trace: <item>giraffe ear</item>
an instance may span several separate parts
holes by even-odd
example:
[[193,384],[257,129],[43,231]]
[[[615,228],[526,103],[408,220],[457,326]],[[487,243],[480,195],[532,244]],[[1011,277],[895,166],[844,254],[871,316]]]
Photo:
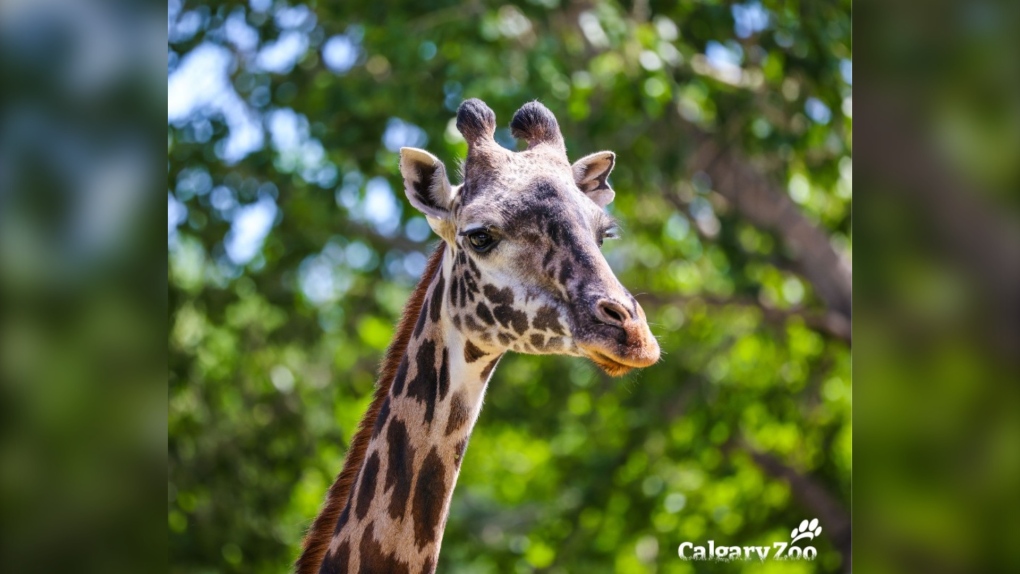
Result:
[[591,154],[582,158],[573,164],[572,168],[576,186],[598,205],[603,208],[611,202],[615,196],[615,192],[608,186],[607,179],[615,164],[615,153],[608,151],[604,151]]
[[405,194],[413,206],[430,218],[445,219],[449,216],[449,211],[453,196],[453,190],[447,176],[445,166],[437,157],[421,149],[405,147],[400,149],[400,169],[404,182]]

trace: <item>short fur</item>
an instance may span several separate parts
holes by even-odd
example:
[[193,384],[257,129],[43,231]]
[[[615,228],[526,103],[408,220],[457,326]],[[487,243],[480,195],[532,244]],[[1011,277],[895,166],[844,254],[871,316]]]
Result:
[[441,241],[429,259],[422,278],[411,295],[403,311],[394,340],[389,347],[380,368],[380,373],[373,400],[352,441],[342,470],[328,492],[324,505],[305,537],[302,554],[296,562],[296,574],[317,574],[332,539],[335,527],[347,502],[355,479],[362,465],[375,422],[391,387],[402,358],[405,353],[415,325],[423,308],[428,288],[436,274],[440,272],[445,246]]
[[495,131],[496,125],[495,113],[481,100],[472,98],[465,101],[459,106],[456,121],[456,126],[468,143],[472,144],[481,139],[491,139]]
[[527,140],[530,148],[542,143],[548,143],[565,152],[564,142],[556,118],[547,108],[537,101],[533,101],[525,104],[514,114],[510,125],[512,134],[515,138]]

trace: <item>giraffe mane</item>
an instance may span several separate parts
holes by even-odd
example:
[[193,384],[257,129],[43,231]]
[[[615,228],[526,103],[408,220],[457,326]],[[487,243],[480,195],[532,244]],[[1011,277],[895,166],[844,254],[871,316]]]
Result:
[[317,574],[332,540],[335,527],[343,510],[347,506],[353,483],[363,463],[373,427],[392,384],[402,358],[406,351],[415,325],[422,311],[428,288],[440,267],[445,244],[441,241],[430,257],[423,274],[405,306],[395,335],[380,366],[378,379],[373,399],[352,440],[342,469],[328,492],[325,502],[304,538],[303,551],[295,565],[297,574]]

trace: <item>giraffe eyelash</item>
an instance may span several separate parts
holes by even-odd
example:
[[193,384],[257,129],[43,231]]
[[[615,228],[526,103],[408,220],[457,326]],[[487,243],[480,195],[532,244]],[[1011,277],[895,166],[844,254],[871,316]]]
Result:
[[488,225],[478,225],[462,229],[464,230],[459,231],[457,235],[462,237],[467,236],[480,231],[483,231],[490,234],[495,235],[497,232],[494,226]]
[[617,221],[613,218],[608,216],[604,216],[601,223],[599,235],[601,239],[617,239],[620,235],[620,227]]
[[605,240],[609,239],[611,240],[619,238],[619,228],[615,221],[610,221],[608,225],[604,225],[597,236],[597,243],[601,248]]

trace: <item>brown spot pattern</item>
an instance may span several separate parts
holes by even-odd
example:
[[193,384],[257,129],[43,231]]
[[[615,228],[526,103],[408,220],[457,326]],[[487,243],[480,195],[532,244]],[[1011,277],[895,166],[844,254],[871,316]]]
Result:
[[458,299],[458,289],[459,285],[457,281],[453,280],[450,283],[449,292],[450,298],[450,302],[452,306],[456,307],[460,306]]
[[319,570],[320,574],[346,574],[349,572],[350,552],[350,545],[348,541],[343,541],[338,547],[335,553],[327,554]]
[[442,306],[442,299],[445,279],[441,274],[438,278],[429,306],[429,317],[432,322],[438,322],[440,318],[440,314]]
[[450,383],[449,364],[449,352],[448,348],[444,347],[442,353],[441,364],[440,368],[438,386],[439,396],[439,400],[444,400],[449,390]]
[[494,308],[493,313],[498,322],[504,327],[512,326],[513,330],[519,335],[524,333],[528,327],[528,321],[527,314],[508,305],[499,305]]
[[533,327],[538,330],[549,331],[559,335],[564,335],[565,333],[563,326],[559,321],[559,315],[555,308],[548,306],[543,306],[537,310],[536,315],[532,323]]
[[356,509],[356,514],[359,520],[363,520],[367,514],[375,495],[377,478],[380,465],[380,460],[377,452],[373,452],[364,467],[362,480],[358,488],[358,493]]
[[469,414],[463,398],[462,392],[458,392],[452,398],[450,411],[444,435],[448,436],[459,429],[467,422]]
[[514,301],[514,296],[511,288],[507,287],[502,289],[498,289],[492,285],[486,284],[483,288],[486,298],[496,305],[512,305]]
[[466,342],[464,354],[466,363],[472,363],[476,361],[480,358],[485,356],[487,354],[476,346],[475,346],[470,340]]
[[413,338],[418,339],[423,331],[424,326],[426,322],[428,313],[422,311],[418,316],[413,332]]
[[442,516],[442,511],[446,496],[445,469],[436,447],[433,447],[422,464],[416,483],[412,511],[414,519],[415,542],[419,549],[437,540],[437,532]]
[[372,433],[372,438],[376,438],[385,426],[390,416],[390,398],[388,395],[384,401],[374,425]]
[[391,387],[391,393],[393,397],[399,397],[403,392],[406,380],[409,363],[408,362],[408,356],[405,355],[400,363]]
[[410,574],[410,565],[398,559],[395,555],[385,552],[380,543],[375,540],[374,533],[374,523],[370,523],[366,528],[363,534],[359,545],[360,557],[359,574],[378,574],[382,573],[393,574]]
[[495,320],[493,317],[491,312],[484,302],[479,302],[476,309],[476,313],[479,318],[486,324],[491,326],[495,324]]
[[414,457],[414,449],[409,443],[409,437],[404,423],[398,419],[394,419],[390,424],[387,432],[388,452],[388,463],[385,487],[385,491],[392,490],[389,508],[389,515],[394,519],[402,517],[405,513],[412,485],[412,469]]
[[[432,341],[424,341],[419,347],[416,357],[417,373],[407,384],[407,396],[414,398],[425,404],[425,423],[430,424],[434,415],[435,405],[440,385],[440,373],[435,363],[436,355],[436,344]],[[445,359],[442,366],[445,367]]]
[[[347,503],[339,517],[334,530],[334,535],[342,530],[344,526],[348,523],[350,514],[350,499],[349,497]],[[353,495],[353,489],[350,493],[350,495]]]

